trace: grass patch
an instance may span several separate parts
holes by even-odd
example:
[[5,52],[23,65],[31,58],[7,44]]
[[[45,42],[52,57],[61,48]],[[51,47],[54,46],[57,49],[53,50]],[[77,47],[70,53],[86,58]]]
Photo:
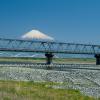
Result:
[[82,95],[78,90],[73,90],[69,89],[71,90],[59,89],[54,89],[50,87],[46,86],[49,85],[59,85],[59,83],[47,82],[37,83],[31,82],[33,81],[28,82],[18,81],[0,81],[0,99],[3,100],[96,100],[92,97],[90,97]]
[[[0,57],[0,62],[24,62],[37,63],[45,63],[46,62],[46,58],[29,58],[25,57],[27,58],[23,57],[18,57],[20,58],[16,57]],[[96,64],[94,63],[96,62],[94,58],[53,58],[53,63],[87,63],[85,64],[90,63]]]
[[85,64],[90,63],[91,63],[95,64],[96,60],[93,58],[61,58],[63,59],[59,58],[57,58],[55,59],[54,57],[54,62],[63,63],[85,63],[83,64],[87,63]]

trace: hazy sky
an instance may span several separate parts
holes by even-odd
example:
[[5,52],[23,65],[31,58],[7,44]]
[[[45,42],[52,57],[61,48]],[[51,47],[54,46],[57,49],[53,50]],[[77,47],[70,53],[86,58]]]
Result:
[[35,29],[39,30],[44,33],[55,38],[56,40],[70,42],[94,43],[93,44],[99,43],[100,45],[100,0],[0,0],[0,37],[11,38],[19,38],[25,33],[33,29]]

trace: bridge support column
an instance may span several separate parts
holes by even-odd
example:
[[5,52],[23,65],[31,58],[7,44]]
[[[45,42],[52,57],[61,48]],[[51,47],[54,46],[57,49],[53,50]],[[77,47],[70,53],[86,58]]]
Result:
[[96,60],[96,65],[100,65],[100,54],[96,54],[95,56]]
[[54,55],[51,53],[45,53],[46,59],[47,60],[46,64],[50,65],[52,61],[52,59]]

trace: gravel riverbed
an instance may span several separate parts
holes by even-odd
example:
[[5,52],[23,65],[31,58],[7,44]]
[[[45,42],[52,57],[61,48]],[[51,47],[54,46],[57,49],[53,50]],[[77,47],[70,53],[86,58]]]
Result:
[[47,70],[41,69],[26,68],[14,67],[0,67],[0,80],[11,80],[26,81],[43,82],[57,82],[61,84],[50,86],[53,88],[70,89],[68,88],[73,89],[77,89],[81,91],[81,93],[86,94],[84,95],[92,96],[97,98],[100,97],[100,70],[93,70],[77,69],[72,69],[64,71]]

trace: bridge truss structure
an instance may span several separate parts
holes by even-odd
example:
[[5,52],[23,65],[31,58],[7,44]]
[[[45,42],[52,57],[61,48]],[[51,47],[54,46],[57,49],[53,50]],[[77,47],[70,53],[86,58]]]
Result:
[[99,65],[100,65],[100,45],[83,44],[69,43],[56,42],[52,41],[53,42],[47,41],[36,41],[26,40],[10,39],[6,39],[0,38],[0,51],[7,51],[22,52],[32,52],[45,53],[46,59],[47,57],[47,64],[50,64],[55,53],[73,54],[81,54],[94,55],[96,58],[96,64]]

